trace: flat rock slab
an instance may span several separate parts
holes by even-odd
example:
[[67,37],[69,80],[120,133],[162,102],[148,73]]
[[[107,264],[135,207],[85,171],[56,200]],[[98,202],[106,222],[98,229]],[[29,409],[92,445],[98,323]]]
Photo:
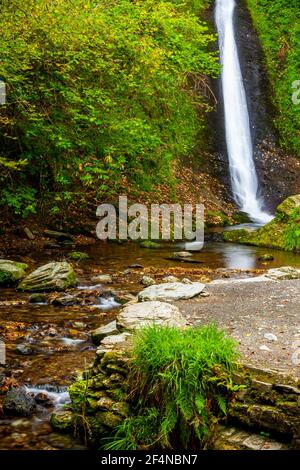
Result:
[[[244,358],[244,362],[262,367],[279,370],[300,377],[300,280],[283,280],[278,282],[260,278],[249,278],[249,283],[245,278],[242,282],[235,280],[214,282],[206,285],[206,291],[211,295],[204,298],[200,297],[187,301],[180,302],[180,311],[193,325],[202,325],[213,321],[238,341],[240,350]],[[269,341],[264,335],[275,335],[278,341]]]
[[146,302],[129,305],[122,309],[122,310],[117,317],[117,326],[123,330],[134,330],[153,324],[162,326],[177,327],[181,328],[187,326],[187,321],[182,315],[177,307],[168,303],[157,301],[146,301]]
[[168,301],[183,300],[190,299],[200,294],[205,288],[205,284],[194,282],[190,284],[187,284],[179,282],[174,282],[170,283],[167,283],[150,286],[145,289],[139,293],[138,298],[139,302],[150,301]]

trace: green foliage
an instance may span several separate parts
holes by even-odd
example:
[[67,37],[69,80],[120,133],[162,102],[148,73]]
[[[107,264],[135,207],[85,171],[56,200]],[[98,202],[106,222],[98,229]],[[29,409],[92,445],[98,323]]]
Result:
[[71,260],[78,261],[84,261],[88,259],[89,259],[89,257],[87,253],[74,251],[68,254],[68,256]]
[[16,166],[20,155],[28,163],[23,173],[29,183],[40,190],[64,191],[73,186],[77,188],[97,187],[100,195],[108,193],[112,184],[117,191],[118,184],[132,182],[143,189],[150,189],[152,184],[172,180],[172,163],[174,159],[189,154],[194,148],[199,131],[204,125],[203,113],[209,109],[205,96],[207,75],[215,76],[219,69],[216,54],[208,50],[214,38],[207,26],[192,12],[201,10],[207,2],[203,0],[184,2],[156,0],[105,0],[98,2],[91,0],[58,0],[54,2],[43,0],[4,0],[1,5],[0,25],[2,33],[0,47],[1,61],[0,76],[7,86],[7,104],[0,106],[0,138],[2,155],[0,165]]
[[2,192],[2,197],[0,200],[0,204],[6,205],[11,208],[12,208],[15,214],[23,217],[21,218],[27,218],[31,214],[36,213],[36,189],[26,186],[20,186],[14,190],[8,189],[4,189]]
[[210,325],[202,327],[180,330],[171,328],[152,326],[143,330],[136,336],[131,367],[131,373],[128,381],[130,389],[129,396],[134,404],[134,413],[119,426],[117,432],[105,445],[106,450],[131,450],[143,448],[192,448],[203,444],[209,433],[209,429],[214,416],[225,415],[227,399],[238,388],[233,383],[231,374],[237,357],[236,343],[214,325]]
[[300,251],[300,207],[296,207],[293,211],[289,219],[289,222],[285,230],[284,235],[284,241],[285,249],[291,251]]
[[[276,119],[276,124],[281,136],[281,142],[284,147],[289,150],[293,150],[297,155],[300,155],[300,104],[294,104],[292,101],[292,95],[297,90],[292,88],[293,83],[300,79],[299,61],[300,51],[300,15],[299,0],[248,0],[248,4],[256,27],[260,37],[265,54],[266,61],[273,90],[273,101],[278,111]],[[297,97],[300,98],[299,92]]]

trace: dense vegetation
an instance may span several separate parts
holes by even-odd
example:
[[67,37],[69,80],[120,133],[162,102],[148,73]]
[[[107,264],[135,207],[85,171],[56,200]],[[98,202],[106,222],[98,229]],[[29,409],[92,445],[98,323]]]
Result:
[[215,76],[219,69],[216,54],[209,50],[214,36],[196,14],[207,4],[207,0],[182,1],[146,0],[75,0],[27,0],[3,0],[1,4],[1,60],[0,77],[7,85],[7,103],[0,106],[0,203],[11,206],[17,214],[24,216],[36,211],[36,196],[52,191],[57,199],[72,200],[76,193],[97,188],[98,196],[105,195],[128,182],[147,190],[154,183],[172,180],[172,165],[175,159],[190,155],[205,125],[203,114],[208,110],[207,93],[207,76]]
[[128,379],[130,400],[133,404],[132,416],[124,420],[115,434],[106,445],[106,449],[132,450],[143,448],[201,448],[209,436],[209,432],[218,415],[226,415],[226,402],[238,387],[232,383],[232,373],[237,356],[236,343],[213,325],[187,329],[183,331],[173,328],[150,326],[137,335],[134,346],[130,377]]
[[[299,0],[248,0],[248,4],[265,53],[265,57],[272,87],[272,97],[277,110],[276,124],[281,137],[281,143],[287,150],[291,150],[300,156],[300,82],[294,83],[300,80],[300,69],[299,65],[300,49],[300,13]],[[299,104],[293,103],[292,98],[293,93]]]

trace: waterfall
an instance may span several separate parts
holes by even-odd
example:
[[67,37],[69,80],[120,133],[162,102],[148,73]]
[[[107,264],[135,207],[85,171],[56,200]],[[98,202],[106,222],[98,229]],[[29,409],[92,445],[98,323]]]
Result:
[[253,151],[248,110],[246,97],[240,65],[237,47],[235,39],[233,18],[236,5],[235,0],[216,0],[215,18],[219,36],[219,43],[222,72],[221,80],[224,105],[226,140],[232,189],[234,198],[240,210],[248,214],[252,221],[261,225],[270,221],[273,217],[263,210],[263,202],[259,194],[258,180],[253,155]]

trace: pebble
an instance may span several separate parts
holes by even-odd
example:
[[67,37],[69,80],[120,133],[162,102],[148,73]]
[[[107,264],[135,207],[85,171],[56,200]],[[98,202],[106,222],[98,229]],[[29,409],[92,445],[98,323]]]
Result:
[[277,336],[271,333],[266,333],[265,335],[264,333],[264,338],[268,340],[269,341],[278,341],[278,340]]

